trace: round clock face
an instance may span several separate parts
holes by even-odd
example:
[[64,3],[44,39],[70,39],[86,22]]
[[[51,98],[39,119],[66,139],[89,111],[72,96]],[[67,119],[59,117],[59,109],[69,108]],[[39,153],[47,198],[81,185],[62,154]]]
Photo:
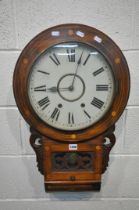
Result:
[[39,117],[43,121],[53,127],[64,130],[77,130],[86,128],[92,125],[100,120],[106,113],[110,107],[113,101],[115,85],[114,80],[113,74],[110,66],[102,54],[94,48],[88,45],[78,42],[69,42],[58,44],[48,49],[37,58],[31,69],[30,75],[28,81],[28,94],[31,106]]

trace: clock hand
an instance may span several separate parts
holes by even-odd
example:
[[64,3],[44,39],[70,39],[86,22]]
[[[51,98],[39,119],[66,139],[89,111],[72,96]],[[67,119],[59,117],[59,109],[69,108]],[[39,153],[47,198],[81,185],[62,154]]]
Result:
[[57,92],[57,88],[58,87],[54,86],[50,88],[45,89],[47,90],[45,91],[56,92]]
[[76,77],[79,66],[81,63],[82,56],[83,54],[83,50],[81,54],[81,55],[77,63],[77,64],[74,76],[72,82],[71,87],[70,85],[69,89],[72,90],[74,89],[74,85],[75,77]]
[[65,87],[62,88],[58,88],[58,90],[67,91],[65,90],[70,90],[70,86],[68,87],[63,88]]
[[70,90],[70,87],[64,88],[58,88],[55,86],[54,86],[50,88],[45,89],[47,90],[45,91],[56,92],[59,90],[63,90],[61,91],[65,90],[63,91]]

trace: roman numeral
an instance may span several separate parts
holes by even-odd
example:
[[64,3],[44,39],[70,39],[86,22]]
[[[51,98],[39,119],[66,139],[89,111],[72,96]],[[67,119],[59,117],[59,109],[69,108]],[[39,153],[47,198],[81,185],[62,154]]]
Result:
[[91,117],[86,110],[83,110],[86,116],[90,119]]
[[38,102],[39,106],[42,107],[42,111],[43,110],[50,104],[50,100],[49,100],[48,96],[44,98],[39,101]]
[[40,70],[36,71],[39,72],[43,74],[49,75],[50,73]]
[[49,57],[57,66],[61,64],[60,63],[55,53],[52,53],[54,54],[49,56]]
[[84,66],[86,64],[90,56],[90,53],[85,60],[83,64]]
[[108,91],[108,85],[96,85],[96,91]]
[[46,91],[46,85],[42,85],[42,86],[35,87],[34,90],[35,91]]
[[94,97],[91,103],[91,104],[100,109],[101,109],[104,103],[104,102],[99,99]]
[[55,108],[50,117],[53,119],[55,119],[57,121],[59,117],[60,113],[60,110],[57,108]]
[[67,51],[69,62],[75,62],[75,49],[73,48],[69,49],[67,49]]
[[100,68],[94,72],[93,73],[94,76],[96,76],[104,71],[104,68],[102,67]]
[[74,117],[73,113],[70,113],[69,111],[68,116],[68,123],[70,124],[74,124]]

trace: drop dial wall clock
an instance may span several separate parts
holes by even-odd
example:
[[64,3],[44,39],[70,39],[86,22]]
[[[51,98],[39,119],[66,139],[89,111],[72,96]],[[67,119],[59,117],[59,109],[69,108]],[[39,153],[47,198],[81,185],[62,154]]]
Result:
[[16,64],[13,81],[14,93],[18,108],[25,119],[30,126],[31,135],[30,140],[31,145],[36,153],[39,171],[44,175],[45,189],[48,190],[100,190],[101,182],[101,176],[107,168],[109,157],[109,153],[115,142],[114,129],[115,122],[119,119],[127,103],[129,92],[129,70],[125,59],[122,53],[118,47],[108,36],[96,29],[91,27],[79,24],[67,24],[56,26],[48,29],[36,36],[23,50]]

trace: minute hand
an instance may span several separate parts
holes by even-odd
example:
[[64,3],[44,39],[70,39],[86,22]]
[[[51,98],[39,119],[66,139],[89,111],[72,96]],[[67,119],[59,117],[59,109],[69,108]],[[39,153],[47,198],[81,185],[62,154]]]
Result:
[[72,83],[70,87],[73,89],[74,85],[75,78],[77,74],[78,68],[81,63],[82,56],[83,54],[83,50],[81,54],[81,55],[77,63],[77,65],[75,73],[73,78]]

